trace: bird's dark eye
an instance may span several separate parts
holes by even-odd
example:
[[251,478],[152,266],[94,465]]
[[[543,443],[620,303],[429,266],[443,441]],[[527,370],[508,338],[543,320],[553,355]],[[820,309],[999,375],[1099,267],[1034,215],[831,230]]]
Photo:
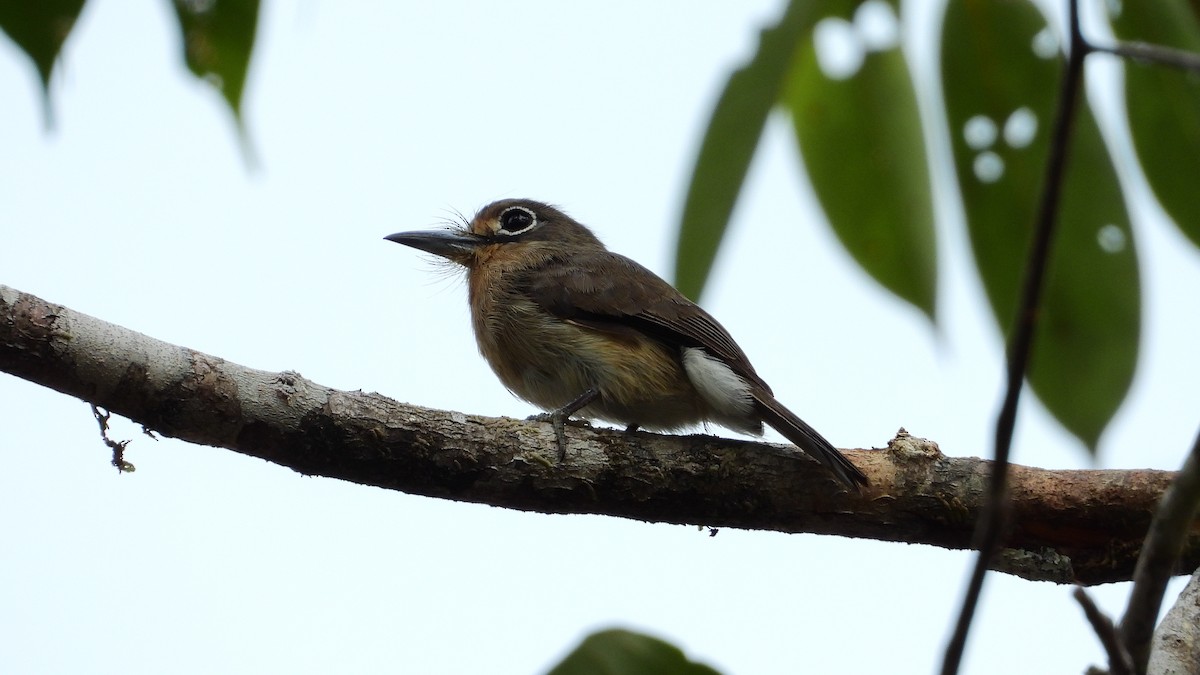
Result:
[[519,206],[512,206],[502,212],[499,218],[500,227],[498,232],[503,234],[512,235],[520,234],[536,226],[537,222],[536,214],[531,210],[527,208]]

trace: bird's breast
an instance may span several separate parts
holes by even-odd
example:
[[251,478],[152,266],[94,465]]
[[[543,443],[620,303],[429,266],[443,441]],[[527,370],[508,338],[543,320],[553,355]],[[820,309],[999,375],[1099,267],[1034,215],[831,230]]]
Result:
[[494,278],[478,283],[473,277],[471,285],[472,321],[479,349],[503,384],[518,396],[546,410],[562,407],[591,387],[600,392],[600,400],[581,411],[582,415],[625,424],[637,424],[649,428],[674,429],[704,420],[706,407],[684,370],[680,352],[634,330],[607,331],[554,316],[532,300]]

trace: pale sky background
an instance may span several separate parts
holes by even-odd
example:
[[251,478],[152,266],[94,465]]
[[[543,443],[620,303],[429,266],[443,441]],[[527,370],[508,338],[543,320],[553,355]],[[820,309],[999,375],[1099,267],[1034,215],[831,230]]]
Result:
[[[266,2],[244,110],[262,166],[248,171],[218,95],[185,72],[168,3],[92,0],[68,43],[52,87],[58,128],[45,133],[33,69],[7,40],[0,40],[0,282],[161,339],[265,370],[293,369],[326,386],[379,392],[404,402],[487,415],[527,416],[535,410],[506,393],[474,349],[463,287],[413,251],[382,240],[390,232],[431,226],[455,209],[468,213],[496,198],[523,196],[558,203],[617,250],[669,277],[675,225],[698,141],[723,81],[784,7],[779,0],[632,3],[480,2]],[[921,546],[724,529],[714,538],[696,529],[599,517],[538,515],[412,496],[300,474],[224,450],[146,438],[128,421],[114,426],[138,472],[118,476],[85,403],[0,374],[0,536],[0,671],[15,673],[291,673],[368,672],[529,674],[543,672],[591,631],[619,625],[661,636],[728,674],[935,672],[974,556]],[[736,337],[784,402],[842,447],[882,447],[901,425],[957,456],[988,456],[1003,369],[1002,352],[957,225],[942,218],[941,329],[882,292],[849,262],[811,204],[786,120],[775,117],[767,130],[704,304]],[[1178,468],[1196,430],[1200,369],[1195,353],[1200,255],[1153,213],[1135,222],[1144,274],[1146,331],[1135,390],[1103,441],[1098,466]],[[1078,672],[1104,658],[1068,588],[995,574],[988,581],[963,673]],[[1054,469],[1092,466],[1082,449],[1026,397],[1016,436],[1015,461]],[[1092,591],[1104,610],[1119,616],[1129,587],[1113,584]]]

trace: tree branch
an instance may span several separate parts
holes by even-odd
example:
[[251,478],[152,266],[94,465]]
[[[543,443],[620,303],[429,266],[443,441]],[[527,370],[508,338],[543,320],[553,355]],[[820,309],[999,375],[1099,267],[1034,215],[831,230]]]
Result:
[[1178,675],[1200,672],[1197,656],[1200,652],[1200,570],[1198,570],[1181,593],[1155,632],[1146,673],[1170,673]]
[[[675,436],[567,427],[567,460],[557,463],[554,433],[549,424],[438,411],[400,403],[379,394],[330,390],[292,372],[274,373],[246,368],[193,350],[169,344],[0,285],[0,369],[126,416],[161,434],[259,457],[301,472],[429,496],[538,512],[603,514],[646,521],[837,535],[969,549],[992,464],[976,458],[946,458],[933,443],[901,433],[883,451],[851,450],[847,454],[868,476],[872,484],[861,497],[841,491],[814,462],[798,456],[792,447],[702,436]],[[1026,578],[1067,583],[1093,584],[1129,579],[1156,505],[1174,473],[1158,471],[1052,471],[1013,465],[1010,475],[1012,527],[994,567]],[[1194,527],[1183,554],[1190,568],[1200,567],[1200,533]]]
[[[1163,497],[1146,538],[1135,569],[1134,584],[1129,603],[1119,628],[1126,647],[1133,659],[1135,672],[1146,673],[1154,631],[1166,586],[1171,576],[1180,572],[1180,551],[1194,531],[1197,513],[1200,508],[1200,435],[1198,435],[1191,451],[1176,479]],[[1190,571],[1197,568],[1188,562],[1183,562],[1184,569]]]
[[1082,587],[1076,587],[1073,592],[1073,596],[1083,609],[1085,616],[1100,640],[1109,660],[1109,675],[1129,675],[1133,672],[1129,655],[1125,650],[1111,619],[1100,610]]

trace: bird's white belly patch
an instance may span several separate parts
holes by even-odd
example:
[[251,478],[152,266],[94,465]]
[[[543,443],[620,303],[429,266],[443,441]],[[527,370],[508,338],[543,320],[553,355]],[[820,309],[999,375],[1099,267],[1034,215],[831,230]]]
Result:
[[753,409],[753,400],[751,396],[749,383],[722,361],[710,356],[701,349],[688,347],[682,350],[683,366],[688,378],[699,394],[714,410],[731,417],[745,417],[750,415]]

